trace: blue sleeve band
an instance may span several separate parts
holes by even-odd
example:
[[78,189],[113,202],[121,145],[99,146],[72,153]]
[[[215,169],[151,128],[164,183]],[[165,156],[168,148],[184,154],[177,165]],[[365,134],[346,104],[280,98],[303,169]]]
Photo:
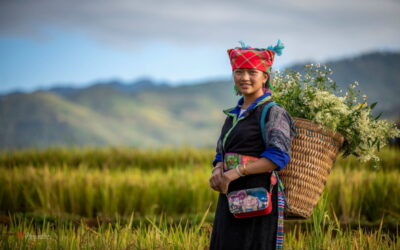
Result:
[[273,147],[268,147],[260,156],[260,157],[264,157],[270,160],[275,164],[278,166],[275,170],[279,171],[285,168],[285,167],[288,163],[290,160],[290,156],[288,153],[284,152],[277,148]]
[[218,162],[222,162],[222,154],[219,152],[218,152],[215,157],[214,161],[212,163],[213,167],[214,165],[214,168],[217,163]]

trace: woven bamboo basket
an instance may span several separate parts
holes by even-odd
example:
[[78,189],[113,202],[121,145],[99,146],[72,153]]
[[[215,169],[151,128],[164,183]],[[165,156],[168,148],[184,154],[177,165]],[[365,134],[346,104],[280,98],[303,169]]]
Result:
[[338,132],[334,132],[318,124],[305,119],[293,117],[296,133],[292,142],[291,159],[287,166],[278,173],[285,187],[285,193],[288,206],[285,210],[285,217],[288,219],[308,219],[312,214],[313,210],[319,199],[324,188],[334,162],[339,151],[344,142],[344,137]]

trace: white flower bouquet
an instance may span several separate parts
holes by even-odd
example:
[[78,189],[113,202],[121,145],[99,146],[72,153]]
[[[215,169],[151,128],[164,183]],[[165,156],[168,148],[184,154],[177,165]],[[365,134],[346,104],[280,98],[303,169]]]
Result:
[[329,77],[333,72],[328,67],[319,65],[307,64],[305,68],[304,74],[291,70],[286,70],[282,73],[278,71],[274,72],[275,89],[273,95],[275,101],[283,106],[289,113],[293,117],[297,117],[311,120],[332,130],[340,133],[345,137],[345,142],[341,149],[343,158],[351,154],[357,156],[361,162],[372,160],[376,163],[380,160],[375,153],[387,144],[389,138],[399,136],[400,132],[392,122],[379,119],[380,115],[373,117],[371,113],[376,104],[367,105],[367,96],[361,94],[359,90],[355,91],[358,82],[351,83],[346,92],[342,90],[338,89],[336,82]]

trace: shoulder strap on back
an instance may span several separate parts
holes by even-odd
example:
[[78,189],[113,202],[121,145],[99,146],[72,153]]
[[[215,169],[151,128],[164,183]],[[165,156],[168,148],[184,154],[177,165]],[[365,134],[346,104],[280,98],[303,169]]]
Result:
[[273,105],[280,105],[272,101],[270,102],[264,106],[261,115],[260,122],[260,126],[263,139],[264,143],[266,143],[265,126],[265,122],[268,111]]
[[[266,117],[271,106],[272,107],[274,105],[278,105],[280,106],[281,105],[272,101],[271,101],[263,107],[262,114],[261,112],[260,124],[263,140],[266,144],[265,129],[265,123]],[[284,198],[286,206],[290,207],[286,200],[284,189],[285,189],[283,184],[280,178],[278,173],[274,170],[270,177],[271,183],[270,192],[271,192],[273,187],[277,182],[278,184],[278,190],[283,193],[282,194]]]

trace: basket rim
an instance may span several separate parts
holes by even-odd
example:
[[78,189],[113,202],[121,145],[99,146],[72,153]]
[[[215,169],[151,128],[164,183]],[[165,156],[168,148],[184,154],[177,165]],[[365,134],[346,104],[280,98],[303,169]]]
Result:
[[294,122],[295,126],[308,129],[311,129],[318,133],[319,133],[332,137],[337,140],[340,144],[340,148],[342,148],[346,140],[344,136],[338,131],[334,131],[327,127],[323,125],[308,119],[297,117],[293,117]]

